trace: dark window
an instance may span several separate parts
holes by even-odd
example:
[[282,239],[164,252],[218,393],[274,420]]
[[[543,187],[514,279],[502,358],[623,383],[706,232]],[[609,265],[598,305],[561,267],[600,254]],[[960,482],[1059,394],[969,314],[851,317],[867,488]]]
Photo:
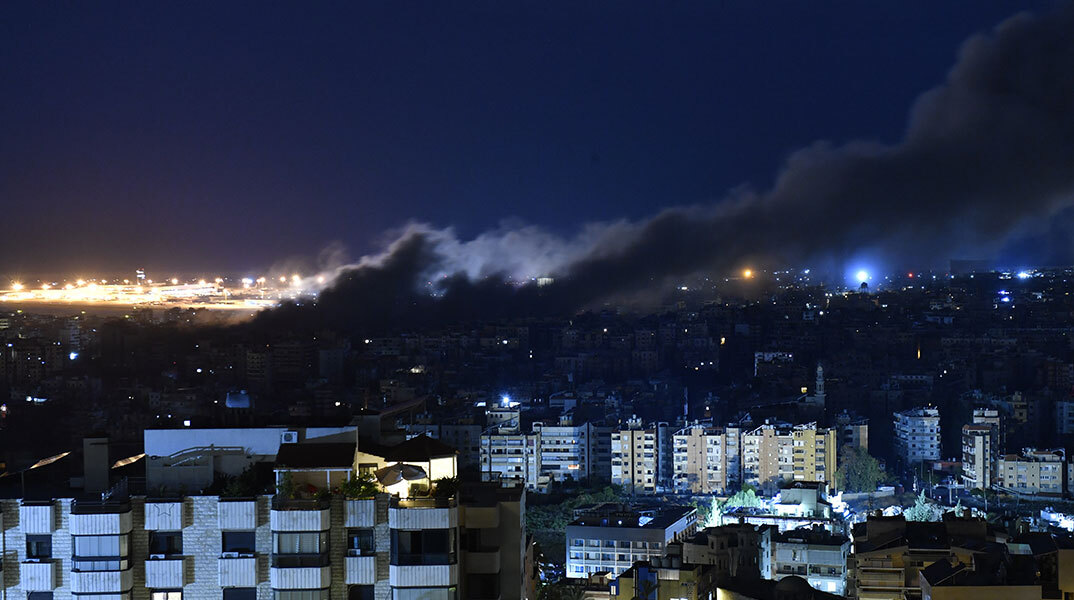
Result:
[[371,585],[353,585],[348,588],[347,600],[374,600],[375,596],[374,597],[375,586]]
[[253,554],[255,550],[255,531],[224,531],[222,534],[222,551],[244,554]]
[[223,600],[256,600],[257,596],[257,592],[256,588],[223,588]]
[[27,600],[53,600],[53,591],[32,591],[27,593]]
[[150,556],[157,555],[170,556],[182,554],[182,536],[181,532],[169,532],[151,531],[149,534],[149,550],[148,552]]
[[353,556],[358,556],[371,554],[375,551],[374,544],[374,534],[372,529],[348,529],[347,534],[347,554]]
[[51,548],[52,535],[27,535],[26,538],[27,551],[26,556],[30,559],[48,559],[52,557]]
[[454,564],[456,560],[455,529],[428,529],[417,531],[391,530],[391,565],[433,565]]

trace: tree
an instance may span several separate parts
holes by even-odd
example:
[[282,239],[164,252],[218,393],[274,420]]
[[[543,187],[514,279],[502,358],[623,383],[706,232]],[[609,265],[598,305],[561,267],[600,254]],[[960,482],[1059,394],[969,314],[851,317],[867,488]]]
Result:
[[854,446],[847,446],[840,453],[839,467],[836,472],[836,484],[839,489],[849,492],[874,492],[880,483],[886,479],[887,475],[881,467],[878,461],[865,450]]
[[933,504],[927,499],[923,490],[917,498],[913,507],[905,510],[903,514],[907,521],[939,521],[942,517],[941,512],[938,507]]

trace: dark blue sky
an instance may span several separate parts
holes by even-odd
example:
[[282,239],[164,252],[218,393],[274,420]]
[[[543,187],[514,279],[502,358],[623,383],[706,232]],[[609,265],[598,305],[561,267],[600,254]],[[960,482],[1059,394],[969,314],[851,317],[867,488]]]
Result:
[[717,201],[730,188],[745,183],[765,188],[789,152],[818,139],[896,141],[902,134],[911,101],[942,80],[964,39],[1023,8],[1040,9],[1053,4],[974,0],[914,2],[711,1],[703,2],[473,2],[259,3],[213,2],[5,3],[0,16],[0,277],[92,273],[138,267],[189,271],[250,269],[296,255],[314,256],[328,241],[340,240],[357,255],[376,248],[385,230],[413,219],[456,228],[467,237],[513,217],[569,234],[587,221],[645,217],[669,205]]

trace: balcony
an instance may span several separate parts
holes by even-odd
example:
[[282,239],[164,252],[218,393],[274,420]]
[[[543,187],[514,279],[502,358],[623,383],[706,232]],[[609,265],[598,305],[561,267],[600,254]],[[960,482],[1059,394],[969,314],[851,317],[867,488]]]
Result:
[[857,579],[859,588],[900,588],[905,587],[904,575],[902,571],[871,571],[859,572]]
[[43,561],[25,561],[20,564],[20,579],[22,589],[27,592],[38,591],[45,591],[52,592],[57,586],[57,575],[58,567],[57,563],[49,560]]
[[185,583],[184,559],[180,557],[171,557],[164,559],[153,559],[145,561],[146,587],[153,589],[173,589],[182,588]]
[[252,530],[257,528],[257,500],[252,498],[230,499],[221,498],[218,504],[218,525],[221,530]]
[[19,507],[19,521],[22,531],[26,534],[52,534],[55,530],[55,514],[54,503],[50,501],[44,502],[32,502],[24,501]]
[[330,500],[303,499],[299,500],[286,500],[277,496],[273,498],[272,508],[270,512],[270,525],[272,531],[327,531],[330,527]]
[[[276,563],[275,556],[270,571],[270,583],[272,588],[277,590],[296,589],[319,589],[329,587],[331,580],[331,568],[328,564],[327,556],[316,555],[320,559],[315,559],[311,556],[310,564],[296,563]],[[282,564],[289,566],[279,566]]]
[[76,501],[72,502],[69,528],[71,535],[114,535],[131,533],[132,528],[131,506],[129,501],[122,502]]
[[218,560],[219,582],[219,587],[256,587],[258,583],[257,578],[257,558],[252,557],[223,557]]
[[370,555],[366,556],[347,556],[345,559],[345,583],[348,585],[372,585],[376,583],[376,563],[377,559],[376,555]]
[[459,577],[459,568],[457,563],[447,565],[415,565],[411,566],[389,565],[389,582],[392,587],[441,587],[458,585]]
[[373,499],[363,499],[353,500],[349,499],[344,501],[345,513],[345,519],[344,526],[352,528],[373,528],[376,523],[376,501]]
[[152,531],[180,531],[183,527],[183,500],[147,500],[145,504],[145,529]]
[[393,529],[441,529],[454,528],[458,526],[458,510],[455,498],[440,498],[432,497],[424,498],[402,499],[392,497],[389,512],[389,527]]
[[76,594],[116,594],[130,591],[133,585],[132,568],[120,571],[71,571],[71,591]]
[[465,552],[465,557],[467,573],[482,574],[492,574],[499,573],[501,568],[500,563],[500,553],[497,549],[492,551],[474,552]]

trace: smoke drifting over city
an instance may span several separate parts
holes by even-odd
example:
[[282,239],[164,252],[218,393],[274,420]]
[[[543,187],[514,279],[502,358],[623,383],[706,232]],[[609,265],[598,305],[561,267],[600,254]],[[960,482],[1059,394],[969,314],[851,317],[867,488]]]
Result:
[[[338,270],[335,282],[323,292],[316,307],[290,307],[262,319],[300,312],[313,324],[325,318],[364,329],[404,319],[437,322],[481,316],[542,315],[591,307],[607,298],[627,296],[700,271],[721,275],[744,268],[840,265],[862,255],[878,257],[890,266],[940,266],[953,256],[993,257],[1011,239],[1045,227],[1051,217],[1074,203],[1074,32],[1074,7],[1066,5],[1060,12],[1040,17],[1016,16],[965,43],[945,82],[920,96],[911,110],[904,140],[894,145],[857,141],[838,146],[820,141],[791,155],[769,191],[738,190],[713,205],[670,208],[645,221],[588,225],[574,238],[564,239],[536,227],[502,228],[463,242],[450,230],[412,223],[382,253]],[[539,287],[531,278],[553,276],[555,284]]]

